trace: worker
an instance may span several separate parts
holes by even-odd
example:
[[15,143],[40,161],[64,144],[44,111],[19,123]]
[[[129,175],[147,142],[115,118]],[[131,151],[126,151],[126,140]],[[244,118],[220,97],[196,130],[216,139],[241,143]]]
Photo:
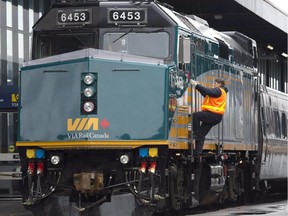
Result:
[[193,113],[193,135],[195,139],[196,145],[194,152],[194,156],[199,156],[202,154],[203,144],[204,146],[205,137],[212,127],[218,124],[222,121],[223,116],[225,112],[226,104],[226,97],[228,90],[225,86],[225,81],[221,78],[216,78],[213,84],[213,88],[207,88],[200,84],[196,81],[192,79],[190,80],[190,84],[197,89],[204,98],[201,108],[202,111],[196,112]]

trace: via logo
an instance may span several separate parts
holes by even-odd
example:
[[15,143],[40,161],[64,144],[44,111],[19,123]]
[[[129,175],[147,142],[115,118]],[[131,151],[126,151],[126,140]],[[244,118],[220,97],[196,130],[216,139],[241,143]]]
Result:
[[87,131],[91,129],[91,127],[94,131],[98,130],[98,118],[77,118],[74,120],[70,118],[68,119],[67,120],[67,131],[83,131],[83,130]]
[[[77,118],[73,120],[74,119],[70,118],[68,119],[67,120],[67,131],[87,131],[91,129],[96,132],[99,128],[99,119],[97,118]],[[108,128],[110,123],[105,119],[104,119],[100,122],[100,126],[105,129]]]

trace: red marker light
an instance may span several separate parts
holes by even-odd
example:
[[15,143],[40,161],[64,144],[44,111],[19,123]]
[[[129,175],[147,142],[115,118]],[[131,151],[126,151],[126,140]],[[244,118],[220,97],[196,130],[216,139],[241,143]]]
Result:
[[151,162],[149,169],[149,172],[154,174],[156,170],[156,162]]
[[141,165],[139,169],[140,172],[145,173],[146,172],[147,162],[141,162]]
[[31,175],[35,174],[34,173],[35,166],[34,163],[28,163],[27,173]]
[[37,174],[43,174],[44,168],[44,163],[40,162],[42,163],[38,163],[37,168]]

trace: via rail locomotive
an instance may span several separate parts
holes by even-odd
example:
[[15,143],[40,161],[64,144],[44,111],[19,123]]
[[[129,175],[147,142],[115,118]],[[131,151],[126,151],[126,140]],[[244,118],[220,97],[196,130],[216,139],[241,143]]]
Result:
[[[259,84],[257,66],[257,45],[254,40],[238,32],[219,32],[210,27],[206,21],[195,16],[185,16],[158,2],[150,1],[58,0],[36,23],[33,28],[32,60],[23,64],[20,73],[20,93],[18,146],[23,174],[23,204],[36,215],[78,216],[83,215],[145,215],[166,214],[213,203],[252,199],[275,185],[286,185],[287,175],[287,95]],[[188,83],[191,77],[205,86],[212,86],[214,79],[219,77],[225,78],[229,90],[225,115],[222,123],[211,130],[207,136],[202,157],[193,157],[194,146],[191,113],[200,109],[201,98]]]

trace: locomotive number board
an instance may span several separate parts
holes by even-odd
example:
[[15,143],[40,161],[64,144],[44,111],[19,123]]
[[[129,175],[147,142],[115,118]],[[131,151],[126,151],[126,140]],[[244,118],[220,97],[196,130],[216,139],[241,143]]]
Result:
[[92,22],[92,9],[67,9],[63,10],[58,10],[57,20],[57,24],[60,25],[68,25],[87,24],[91,24]]
[[107,22],[110,23],[132,24],[139,23],[147,23],[147,9],[145,8],[118,8],[116,9],[112,8],[108,8],[108,13]]

